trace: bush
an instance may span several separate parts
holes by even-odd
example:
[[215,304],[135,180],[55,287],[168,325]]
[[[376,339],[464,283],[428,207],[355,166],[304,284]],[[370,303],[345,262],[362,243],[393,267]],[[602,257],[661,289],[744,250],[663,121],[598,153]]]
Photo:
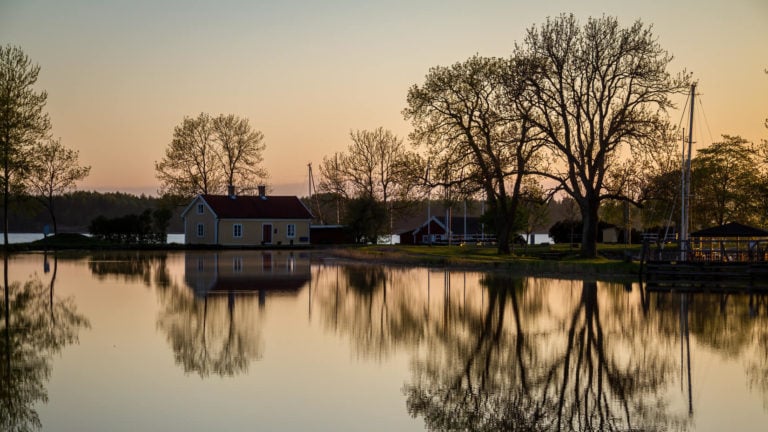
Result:
[[101,215],[93,219],[89,226],[89,231],[95,238],[121,244],[165,244],[167,237],[167,229],[171,215],[170,211],[163,209],[153,211],[148,209],[138,215],[132,214],[114,218],[107,218]]

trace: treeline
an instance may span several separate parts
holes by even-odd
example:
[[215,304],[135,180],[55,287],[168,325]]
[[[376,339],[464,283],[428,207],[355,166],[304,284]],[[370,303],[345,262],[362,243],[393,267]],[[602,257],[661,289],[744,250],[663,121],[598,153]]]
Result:
[[[168,228],[168,233],[183,233],[183,225],[180,216],[183,207],[163,199],[144,195],[137,195],[119,192],[76,191],[59,196],[54,197],[59,232],[88,232],[91,222],[98,217],[109,219],[114,219],[131,215],[140,215],[148,210],[167,209],[171,211]],[[51,220],[47,209],[35,199],[27,197],[17,198],[9,207],[9,232],[43,232],[45,225],[51,225]]]

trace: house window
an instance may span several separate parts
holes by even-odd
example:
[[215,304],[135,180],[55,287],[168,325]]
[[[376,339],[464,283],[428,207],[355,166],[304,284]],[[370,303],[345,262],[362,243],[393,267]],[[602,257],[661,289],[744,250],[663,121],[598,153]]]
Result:
[[242,257],[238,256],[237,256],[233,258],[233,271],[238,273],[243,271],[242,270],[243,266]]
[[204,228],[204,224],[200,223],[198,223],[197,226],[197,236],[200,237],[204,237],[205,232]]
[[236,238],[242,238],[242,224],[234,224],[233,227],[233,237]]
[[197,205],[197,213],[199,214],[203,214],[204,212],[204,205],[201,203]]
[[286,231],[286,236],[289,238],[295,238],[296,228],[295,224],[287,224]]

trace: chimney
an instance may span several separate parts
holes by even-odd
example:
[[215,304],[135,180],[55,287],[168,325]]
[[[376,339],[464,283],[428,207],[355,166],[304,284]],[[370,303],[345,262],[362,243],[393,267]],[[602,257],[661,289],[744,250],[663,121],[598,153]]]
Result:
[[227,192],[228,190],[228,195],[230,199],[236,199],[235,188],[235,186],[233,185],[228,185]]
[[258,188],[259,197],[263,200],[265,200],[267,199],[266,194],[266,186],[264,185],[259,185]]

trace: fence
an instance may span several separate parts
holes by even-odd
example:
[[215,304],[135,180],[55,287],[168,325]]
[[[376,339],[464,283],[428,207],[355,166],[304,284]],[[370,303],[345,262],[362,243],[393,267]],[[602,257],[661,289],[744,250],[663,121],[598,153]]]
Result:
[[756,262],[763,263],[768,262],[768,240],[700,240],[696,239],[680,243],[671,247],[662,245],[653,248],[646,242],[643,249],[643,260],[651,262],[683,262],[712,263],[739,262],[743,263],[750,262]]

